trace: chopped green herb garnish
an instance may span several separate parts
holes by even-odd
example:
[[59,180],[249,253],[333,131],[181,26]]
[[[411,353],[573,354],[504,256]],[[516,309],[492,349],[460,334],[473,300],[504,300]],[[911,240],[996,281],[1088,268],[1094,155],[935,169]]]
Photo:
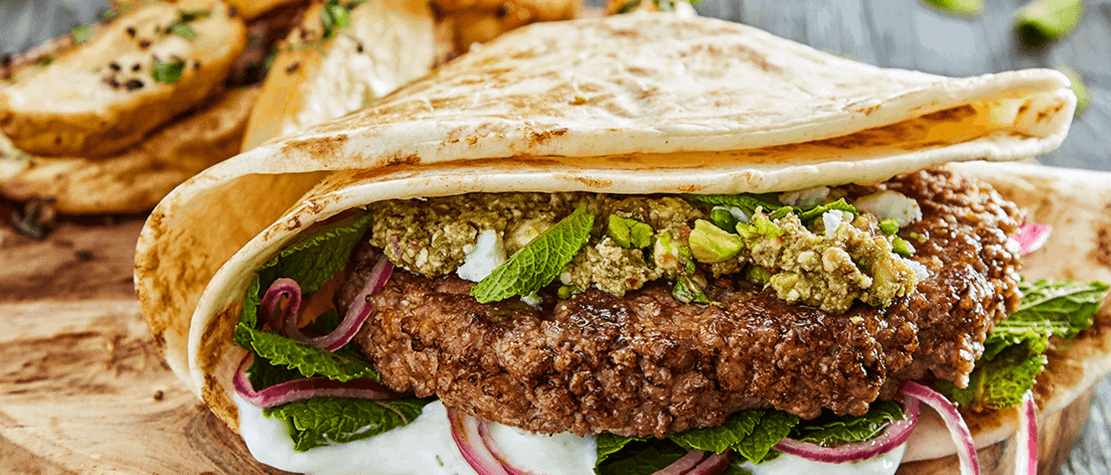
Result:
[[75,41],[79,43],[83,43],[93,38],[96,34],[95,30],[88,26],[84,25],[80,25],[71,30]]
[[171,84],[180,80],[184,72],[185,62],[183,61],[164,62],[154,58],[152,65],[152,71],[153,79],[158,82],[167,84]]
[[641,4],[641,0],[631,0],[621,5],[621,7],[615,12],[618,14],[622,14],[630,12],[634,10]]
[[207,9],[197,9],[199,10],[187,11],[180,11],[180,21],[185,22],[190,22],[205,18],[211,15],[211,10]]
[[983,0],[922,0],[924,4],[933,7],[941,12],[956,16],[967,17],[973,17],[983,13],[984,4]]
[[35,64],[42,66],[47,66],[51,64],[56,60],[56,55],[49,53],[43,55],[36,59]]
[[1083,0],[1039,0],[1029,4],[1020,11],[1015,21],[1015,25],[1020,38],[1025,45],[1031,47],[1038,47],[1064,36],[1073,30],[1079,23],[1082,17],[1083,9]]
[[349,10],[359,5],[363,1],[354,1],[342,3],[338,0],[328,0],[320,13],[323,30],[323,37],[326,39],[334,37],[338,29],[349,26],[350,22],[350,14]]
[[173,34],[186,38],[191,39],[196,37],[196,33],[192,27],[186,23],[180,22],[179,23],[175,23],[168,27],[167,32]]

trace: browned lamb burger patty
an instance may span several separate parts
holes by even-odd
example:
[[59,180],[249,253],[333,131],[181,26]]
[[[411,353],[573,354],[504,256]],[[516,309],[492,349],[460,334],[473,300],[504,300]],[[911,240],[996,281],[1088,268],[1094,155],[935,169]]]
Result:
[[[860,196],[886,187],[918,200],[924,217],[899,232],[918,248],[913,258],[927,267],[930,275],[915,290],[882,310],[858,302],[843,315],[783,302],[775,293],[729,275],[713,281],[710,298],[721,306],[677,303],[665,282],[653,282],[620,298],[594,288],[560,301],[549,288],[536,308],[516,299],[481,305],[468,292],[474,284],[455,277],[426,278],[398,268],[383,289],[370,298],[375,309],[355,340],[391,389],[423,396],[438,395],[445,405],[491,421],[543,433],[612,434],[639,437],[663,437],[672,432],[721,425],[733,411],[770,406],[809,419],[827,409],[839,414],[862,415],[876,398],[891,398],[904,381],[932,375],[963,384],[980,353],[988,329],[1018,305],[1018,252],[1007,247],[1007,236],[1018,231],[1018,209],[984,183],[966,180],[945,171],[926,171],[903,176],[873,187],[853,186],[849,194]],[[378,252],[365,243],[356,253],[353,276],[337,295],[341,309],[365,280]]]

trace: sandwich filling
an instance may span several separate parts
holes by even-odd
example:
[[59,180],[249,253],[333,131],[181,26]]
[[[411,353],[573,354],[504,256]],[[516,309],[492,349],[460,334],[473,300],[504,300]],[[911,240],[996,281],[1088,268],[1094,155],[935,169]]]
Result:
[[[771,195],[696,196],[563,193],[478,194],[376,203],[300,237],[255,273],[235,341],[252,352],[235,381],[240,396],[263,401],[266,416],[288,421],[295,451],[368,438],[411,423],[434,397],[456,414],[543,434],[598,435],[598,473],[624,473],[606,468],[640,462],[640,454],[668,452],[671,463],[696,451],[735,452],[752,464],[775,458],[775,444],[786,437],[828,447],[872,439],[905,417],[902,405],[892,401],[909,381],[919,381],[947,393],[969,411],[1011,407],[1032,387],[1051,337],[1071,337],[1087,325],[1107,286],[1019,282],[1019,209],[984,184],[942,171],[922,171],[873,185],[852,185]],[[1046,323],[1044,306],[1062,298],[1072,302],[1059,321]],[[321,397],[288,399],[287,387],[308,385]],[[997,336],[988,334],[1011,313]],[[347,388],[337,382],[367,382]],[[258,395],[281,390],[278,398]]]

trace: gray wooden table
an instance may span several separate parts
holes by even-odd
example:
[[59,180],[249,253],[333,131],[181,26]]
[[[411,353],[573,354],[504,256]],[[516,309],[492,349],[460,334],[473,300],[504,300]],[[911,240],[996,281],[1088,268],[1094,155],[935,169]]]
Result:
[[[905,68],[958,77],[1032,67],[1070,67],[1079,73],[1090,89],[1090,105],[1076,120],[1062,148],[1039,159],[1047,165],[1111,171],[1111,49],[1111,0],[1087,0],[1084,18],[1071,36],[1036,50],[1024,49],[1013,32],[1012,15],[1026,2],[1021,0],[987,0],[984,14],[972,19],[949,17],[912,0],[705,0],[696,7],[700,14],[741,22],[811,46],[881,66]],[[0,53],[18,53],[85,22],[93,21],[106,4],[106,0],[72,1],[0,0]],[[1102,381],[1083,435],[1060,474],[1111,474],[1111,380]]]

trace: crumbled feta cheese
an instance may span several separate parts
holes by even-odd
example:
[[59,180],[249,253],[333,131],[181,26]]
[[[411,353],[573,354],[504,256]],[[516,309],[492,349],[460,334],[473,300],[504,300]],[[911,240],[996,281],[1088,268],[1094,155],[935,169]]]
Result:
[[523,296],[520,297],[521,301],[531,306],[537,306],[541,303],[542,299],[538,295],[534,293],[534,294]]
[[823,186],[812,188],[797,191],[781,193],[778,197],[781,204],[803,208],[810,208],[823,203],[830,193],[830,188]]
[[467,253],[463,264],[455,271],[460,278],[474,282],[478,282],[485,278],[498,267],[507,261],[507,254],[500,234],[493,230],[485,230],[477,237],[474,249]]
[[822,219],[825,230],[825,236],[830,237],[834,236],[838,227],[840,226],[844,219],[844,215],[842,211],[838,210],[830,210],[822,214]]
[[891,219],[896,220],[901,228],[911,223],[922,219],[922,210],[915,200],[895,191],[887,190],[862,197],[853,203],[854,207],[860,210],[866,211],[876,216],[880,220]]

